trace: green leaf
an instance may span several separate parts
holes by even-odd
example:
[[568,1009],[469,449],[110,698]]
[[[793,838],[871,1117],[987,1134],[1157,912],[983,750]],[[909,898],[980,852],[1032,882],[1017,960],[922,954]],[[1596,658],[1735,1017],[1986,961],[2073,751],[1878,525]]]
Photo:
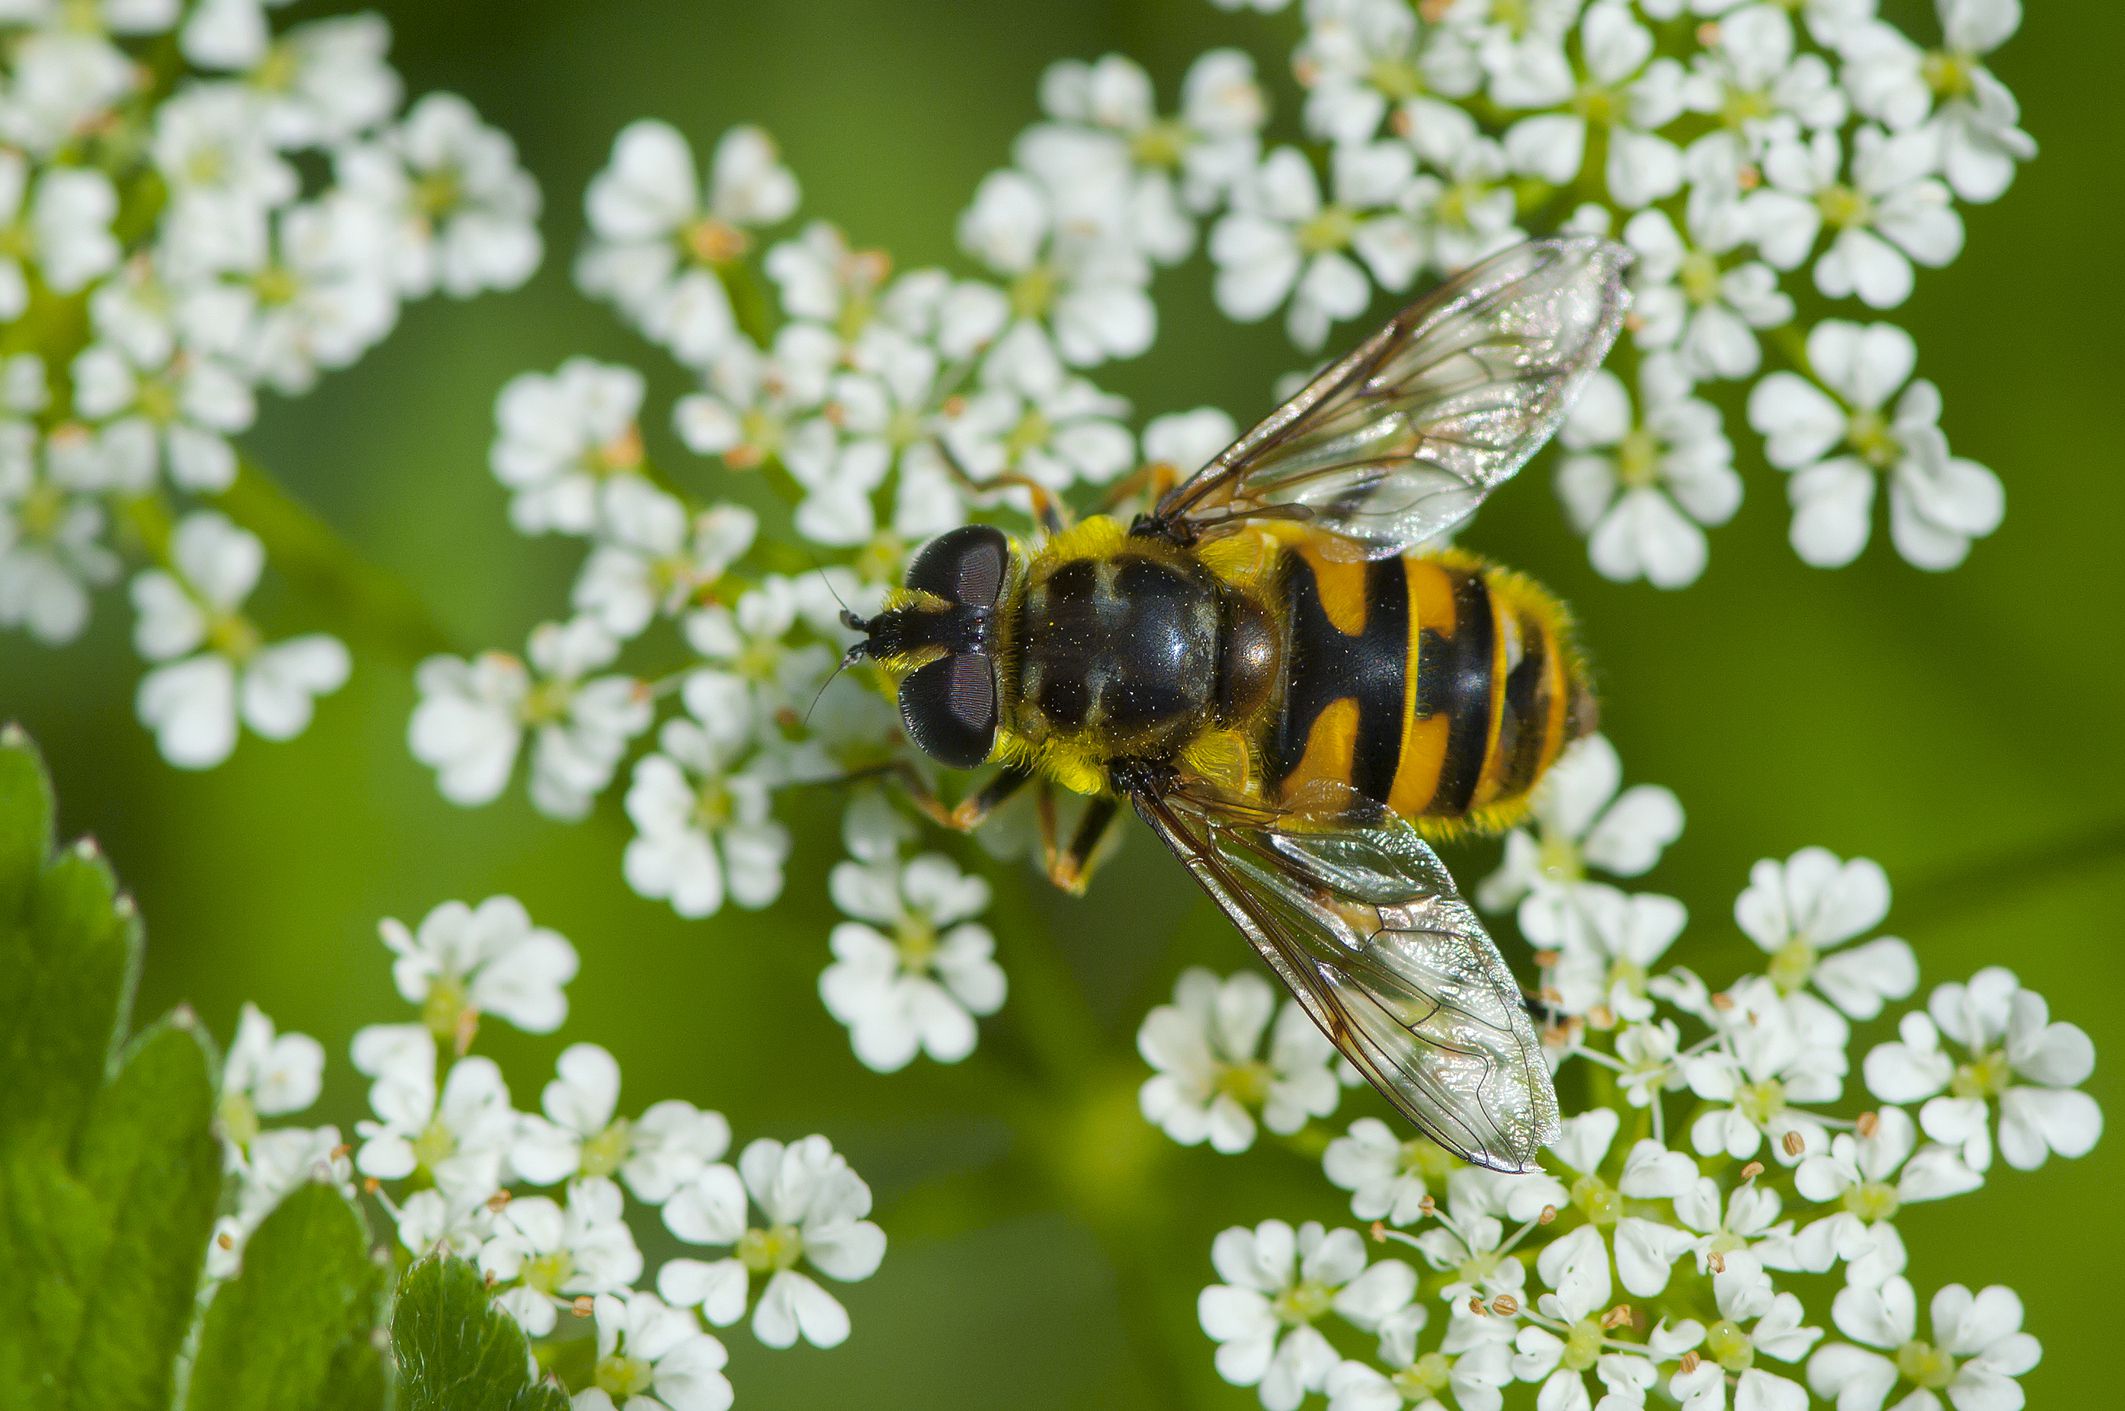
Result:
[[164,1411],[171,1402],[172,1366],[196,1307],[197,1288],[222,1182],[222,1155],[211,1127],[215,1097],[210,1055],[195,1025],[183,1016],[155,1024],[136,1041],[112,1083],[98,1095],[80,1137],[74,1169],[101,1209],[105,1239],[101,1254],[80,1280],[86,1303],[73,1347],[51,1349],[70,1371],[71,1405],[82,1409]]
[[528,1341],[516,1321],[492,1303],[479,1271],[466,1260],[437,1257],[415,1264],[402,1283],[392,1324],[392,1349],[399,1382],[399,1411],[567,1411],[570,1399],[555,1383],[534,1383]]
[[111,870],[91,844],[82,843],[51,859],[52,795],[35,750],[15,731],[0,732],[0,1071],[8,1084],[8,1100],[0,1105],[0,1149],[26,1142],[56,1154],[68,1148],[92,1094],[104,1079],[124,1015],[140,942],[139,923],[129,900],[119,897]]
[[309,1184],[288,1195],[256,1229],[244,1246],[242,1274],[218,1292],[208,1311],[193,1365],[186,1404],[190,1411],[286,1411],[290,1408],[377,1411],[385,1398],[382,1353],[374,1340],[383,1272],[369,1256],[362,1217],[338,1191],[325,1184]]

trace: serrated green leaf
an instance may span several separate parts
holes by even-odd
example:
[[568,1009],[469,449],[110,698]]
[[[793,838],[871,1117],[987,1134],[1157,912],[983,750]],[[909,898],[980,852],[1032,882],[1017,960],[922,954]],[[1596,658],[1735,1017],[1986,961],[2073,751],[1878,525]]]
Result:
[[87,1274],[96,1264],[104,1247],[103,1212],[88,1188],[55,1156],[33,1151],[0,1152],[0,1286],[11,1290],[18,1309],[16,1316],[0,1321],[0,1385],[23,1391],[26,1405],[45,1407],[65,1405],[60,1368],[51,1350],[74,1346],[86,1301]]
[[0,1104],[0,1147],[20,1143],[60,1152],[70,1145],[93,1092],[102,1084],[109,1066],[114,1034],[120,1030],[139,943],[139,926],[130,906],[121,904],[110,866],[94,851],[77,845],[50,863],[28,889],[15,912],[0,915],[0,1068],[10,1087],[9,1101]]
[[172,1367],[195,1309],[197,1288],[222,1182],[221,1149],[211,1130],[214,1096],[211,1056],[194,1024],[168,1019],[142,1032],[108,1087],[97,1095],[78,1142],[74,1168],[103,1211],[106,1237],[103,1254],[84,1282],[85,1305],[73,1347],[53,1350],[67,1369],[68,1404],[86,1411],[166,1411],[172,1396]]
[[0,916],[12,916],[20,911],[25,895],[42,870],[52,849],[54,806],[50,785],[38,753],[18,726],[0,727]]
[[362,1217],[335,1188],[313,1183],[291,1192],[258,1226],[244,1246],[242,1274],[218,1291],[209,1309],[193,1364],[185,1405],[193,1411],[285,1411],[289,1408],[330,1408],[334,1411],[378,1411],[384,1396],[382,1353],[374,1340],[383,1274],[369,1255]]
[[528,1342],[517,1322],[493,1304],[479,1271],[466,1260],[432,1257],[413,1266],[402,1283],[392,1324],[392,1349],[398,1377],[399,1411],[567,1411],[569,1398],[556,1384],[534,1382]]

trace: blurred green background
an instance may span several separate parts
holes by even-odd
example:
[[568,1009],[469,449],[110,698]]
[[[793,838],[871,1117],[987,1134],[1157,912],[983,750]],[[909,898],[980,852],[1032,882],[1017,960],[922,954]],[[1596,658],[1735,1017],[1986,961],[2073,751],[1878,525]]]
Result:
[[[742,1332],[729,1338],[743,1406],[1247,1406],[1255,1394],[1218,1383],[1193,1315],[1212,1233],[1231,1223],[1347,1215],[1314,1166],[1275,1150],[1236,1160],[1173,1148],[1134,1117],[1135,1023],[1188,963],[1236,970],[1249,958],[1185,880],[1137,836],[1084,902],[1063,900],[1026,872],[1000,868],[994,924],[1014,994],[969,1064],[879,1077],[859,1068],[813,990],[825,953],[832,815],[806,802],[786,897],[774,910],[688,925],[622,885],[618,807],[577,828],[540,820],[517,798],[474,814],[449,807],[405,748],[410,669],[372,655],[296,744],[243,743],[231,764],[203,777],[169,770],[134,721],[127,611],[107,600],[90,640],[57,655],[0,638],[0,713],[23,719],[51,758],[67,831],[100,837],[149,918],[143,1010],[191,1001],[225,1037],[243,998],[325,1041],[335,1060],[317,1119],[350,1125],[363,1106],[344,1048],[355,1026],[397,1014],[375,921],[510,891],[582,951],[568,1032],[618,1054],[631,1108],[674,1094],[725,1110],[741,1138],[826,1131],[874,1186],[893,1245],[878,1277],[844,1291],[856,1332],[841,1351],[765,1354]],[[1698,921],[1676,954],[1716,980],[1747,955],[1729,914],[1750,862],[1812,843],[1881,860],[1898,888],[1888,927],[1915,942],[1930,982],[2002,961],[2097,1037],[2099,1099],[2122,1111],[2119,916],[2125,913],[2125,749],[2120,748],[2125,482],[2117,446],[2121,363],[2119,18],[2107,2],[2040,5],[1998,63],[2044,150],[1999,205],[1968,211],[1969,252],[1899,313],[1945,393],[1954,447],[1997,468],[2008,486],[2008,521],[1958,573],[1926,576],[1877,544],[1852,570],[1813,572],[1786,547],[1783,484],[1749,461],[1747,502],[1694,589],[1671,595],[1596,579],[1538,474],[1497,499],[1469,541],[1550,581],[1581,613],[1628,775],[1677,789],[1690,826],[1649,884],[1683,897]],[[730,122],[761,121],[780,137],[814,213],[910,264],[951,260],[955,215],[1031,115],[1037,74],[1051,59],[1120,50],[1147,62],[1168,93],[1190,56],[1219,42],[1288,50],[1291,18],[1227,17],[1200,0],[972,6],[947,0],[725,4],[668,0],[394,0],[395,56],[413,92],[455,88],[514,136],[547,193],[548,266],[521,295],[413,309],[387,345],[304,401],[273,403],[247,446],[367,555],[403,577],[465,645],[515,647],[532,622],[561,612],[574,551],[513,537],[485,462],[494,393],[511,374],[585,351],[657,369],[650,418],[660,420],[677,376],[570,288],[582,188],[626,120],[656,114],[706,143]],[[2088,1161],[2000,1175],[1984,1197],[1909,1215],[1915,1281],[2013,1284],[2047,1353],[2025,1384],[2035,1405],[2108,1403],[2110,1317],[2092,1273],[2120,1267],[2115,1136]],[[1293,359],[1272,330],[1235,331],[1211,311],[1200,264],[1165,281],[1157,352],[1109,378],[1147,413],[1215,401],[1245,419]],[[490,1026],[483,1038],[530,1107],[559,1045]],[[270,626],[332,625],[286,591],[262,601]],[[1489,871],[1495,848],[1473,844],[1448,857],[1468,881]],[[1924,36],[1931,16],[1893,0],[1883,8]]]

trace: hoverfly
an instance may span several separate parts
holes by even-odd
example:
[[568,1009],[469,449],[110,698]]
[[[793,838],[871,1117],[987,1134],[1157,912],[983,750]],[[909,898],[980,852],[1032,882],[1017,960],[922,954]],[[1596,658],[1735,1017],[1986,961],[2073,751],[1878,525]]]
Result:
[[954,810],[924,798],[934,817],[968,829],[1011,791],[1036,778],[1093,796],[1082,824],[1062,848],[1044,807],[1051,876],[1076,890],[1125,800],[1183,863],[1347,1059],[1414,1125],[1465,1161],[1522,1171],[1558,1130],[1557,1098],[1515,978],[1425,838],[1509,827],[1564,744],[1593,728],[1594,701],[1564,606],[1526,578],[1458,550],[1424,547],[1465,521],[1549,439],[1623,323],[1628,252],[1595,236],[1522,243],[1467,270],[1400,314],[1128,525],[1101,514],[1069,526],[1048,502],[1042,542],[1023,547],[992,526],[966,525],[926,544],[879,615],[843,619],[863,635],[846,660],[875,659],[895,678],[906,735],[946,767],[1001,766],[996,778]]

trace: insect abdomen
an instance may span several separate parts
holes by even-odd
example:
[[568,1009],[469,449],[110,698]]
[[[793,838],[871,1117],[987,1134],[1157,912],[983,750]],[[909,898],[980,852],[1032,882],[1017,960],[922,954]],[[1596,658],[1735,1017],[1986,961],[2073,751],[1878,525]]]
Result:
[[1458,553],[1355,562],[1330,561],[1302,540],[1287,549],[1277,570],[1289,663],[1285,691],[1268,728],[1264,754],[1272,794],[1287,800],[1318,778],[1343,783],[1415,821],[1497,828],[1515,821],[1530,791],[1570,737],[1592,728],[1592,702],[1564,608],[1549,593],[1519,575]]

